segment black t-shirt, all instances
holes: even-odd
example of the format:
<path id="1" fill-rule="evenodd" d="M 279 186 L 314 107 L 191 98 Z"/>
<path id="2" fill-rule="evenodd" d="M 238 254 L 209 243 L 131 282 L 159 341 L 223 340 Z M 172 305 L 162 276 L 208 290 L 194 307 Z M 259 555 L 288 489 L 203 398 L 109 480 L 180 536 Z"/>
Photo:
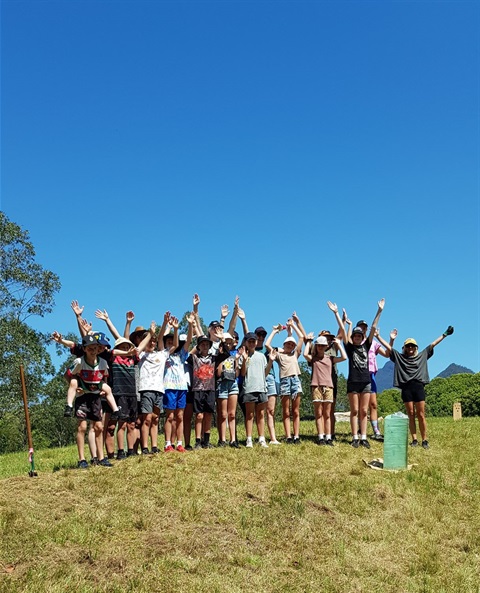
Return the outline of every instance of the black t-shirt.
<path id="1" fill-rule="evenodd" d="M 346 343 L 345 348 L 349 363 L 348 381 L 366 383 L 370 382 L 370 376 L 368 360 L 368 354 L 371 344 L 368 337 L 363 344 L 356 346 L 351 343 Z"/>

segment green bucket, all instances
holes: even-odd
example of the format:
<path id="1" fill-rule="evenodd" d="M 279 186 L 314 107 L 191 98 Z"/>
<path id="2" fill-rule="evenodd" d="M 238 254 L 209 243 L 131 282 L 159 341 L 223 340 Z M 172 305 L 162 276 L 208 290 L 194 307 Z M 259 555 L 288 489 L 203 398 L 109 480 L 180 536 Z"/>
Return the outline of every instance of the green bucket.
<path id="1" fill-rule="evenodd" d="M 401 412 L 396 413 L 385 417 L 384 426 L 384 458 L 383 465 L 384 469 L 393 470 L 400 470 L 407 469 L 408 435 L 409 422 L 407 416 Z"/>

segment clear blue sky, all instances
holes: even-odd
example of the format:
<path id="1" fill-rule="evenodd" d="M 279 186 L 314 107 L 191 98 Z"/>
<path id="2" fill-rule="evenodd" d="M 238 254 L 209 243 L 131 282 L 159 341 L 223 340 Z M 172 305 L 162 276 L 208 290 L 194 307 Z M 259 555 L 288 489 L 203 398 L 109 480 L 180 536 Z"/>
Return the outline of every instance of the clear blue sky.
<path id="1" fill-rule="evenodd" d="M 391 1 L 308 2 L 186 1 L 2 1 L 1 26 L 2 159 L 1 208 L 10 219 L 29 231 L 41 264 L 59 274 L 62 284 L 53 314 L 32 322 L 41 331 L 76 329 L 69 301 L 78 298 L 90 320 L 96 308 L 106 308 L 115 323 L 122 328 L 126 310 L 134 309 L 138 325 L 160 320 L 166 308 L 181 316 L 190 306 L 194 291 L 202 295 L 200 313 L 207 322 L 218 317 L 219 306 L 239 295 L 251 327 L 284 322 L 295 308 L 309 332 L 336 326 L 325 302 L 330 299 L 347 309 L 353 320 L 373 318 L 379 297 L 388 301 L 380 325 L 385 336 L 393 326 L 399 329 L 399 342 L 414 336 L 423 348 L 452 323 L 457 332 L 438 347 L 429 365 L 432 377 L 453 361 L 480 372 L 479 327 L 479 163 L 480 145 L 479 44 L 480 6 L 479 2 Z"/>

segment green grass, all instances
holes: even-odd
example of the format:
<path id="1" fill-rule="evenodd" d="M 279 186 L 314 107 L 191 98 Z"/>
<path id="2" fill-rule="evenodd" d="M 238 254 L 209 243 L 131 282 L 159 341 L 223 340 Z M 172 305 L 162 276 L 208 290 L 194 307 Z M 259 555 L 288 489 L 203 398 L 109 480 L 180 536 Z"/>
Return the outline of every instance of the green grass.
<path id="1" fill-rule="evenodd" d="M 41 451 L 35 454 L 39 477 L 29 479 L 27 453 L 0 456 L 0 591 L 41 593 L 80 592 L 238 592 L 351 592 L 474 593 L 480 591 L 480 475 L 478 457 L 480 446 L 480 420 L 430 419 L 429 424 L 431 450 L 409 450 L 409 462 L 416 464 L 411 471 L 396 473 L 369 470 L 361 460 L 382 456 L 382 444 L 372 444 L 372 450 L 355 450 L 341 441 L 335 448 L 319 447 L 306 437 L 302 445 L 234 450 L 224 449 L 134 458 L 119 462 L 111 470 L 99 467 L 84 471 L 65 469 L 76 463 L 75 448 Z M 313 434 L 313 422 L 302 423 L 302 434 Z M 338 431 L 347 433 L 347 424 L 341 424 Z"/>

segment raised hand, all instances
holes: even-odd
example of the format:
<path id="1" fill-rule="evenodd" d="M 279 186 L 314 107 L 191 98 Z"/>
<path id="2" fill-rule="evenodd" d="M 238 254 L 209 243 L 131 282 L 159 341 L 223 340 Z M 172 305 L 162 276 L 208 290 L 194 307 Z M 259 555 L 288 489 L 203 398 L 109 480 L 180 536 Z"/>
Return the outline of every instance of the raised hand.
<path id="1" fill-rule="evenodd" d="M 383 298 L 379 301 L 378 302 L 378 308 L 381 310 L 383 310 L 385 305 L 385 299 Z"/>
<path id="2" fill-rule="evenodd" d="M 343 308 L 343 312 L 342 319 L 343 322 L 349 324 L 350 326 L 352 322 L 351 321 L 349 318 L 345 308 Z"/>
<path id="3" fill-rule="evenodd" d="M 126 318 L 127 322 L 130 322 L 134 320 L 135 316 L 133 311 L 127 311 L 126 314 Z"/>
<path id="4" fill-rule="evenodd" d="M 164 325 L 167 325 L 169 322 L 171 315 L 170 311 L 166 311 L 164 315 L 163 321 Z"/>
<path id="5" fill-rule="evenodd" d="M 271 361 L 275 361 L 277 355 L 277 351 L 275 349 L 271 349 L 269 353 L 269 358 Z"/>
<path id="6" fill-rule="evenodd" d="M 226 318 L 229 314 L 230 312 L 227 304 L 221 306 L 221 316 L 222 318 Z"/>
<path id="7" fill-rule="evenodd" d="M 59 343 L 61 342 L 62 336 L 63 335 L 56 331 L 54 331 L 51 336 L 51 339 L 56 342 Z"/>
<path id="8" fill-rule="evenodd" d="M 237 308 L 238 310 L 239 304 L 239 296 L 236 296 L 234 303 L 235 308 Z"/>
<path id="9" fill-rule="evenodd" d="M 95 316 L 99 319 L 106 321 L 109 319 L 109 316 L 106 310 L 96 310 L 95 312 Z"/>
<path id="10" fill-rule="evenodd" d="M 83 330 L 88 334 L 92 331 L 92 323 L 87 321 L 87 320 L 80 318 L 79 322 Z"/>
<path id="11" fill-rule="evenodd" d="M 454 332 L 454 327 L 449 325 L 443 334 L 444 337 L 452 335 Z"/>
<path id="12" fill-rule="evenodd" d="M 394 340 L 396 339 L 398 334 L 397 329 L 393 329 L 390 333 L 390 337 L 393 341 Z"/>
<path id="13" fill-rule="evenodd" d="M 155 334 L 156 328 L 156 322 L 154 321 L 152 321 L 149 329 L 152 334 Z"/>
<path id="14" fill-rule="evenodd" d="M 223 328 L 219 326 L 216 326 L 214 329 L 214 334 L 217 338 L 222 339 L 223 335 Z"/>
<path id="15" fill-rule="evenodd" d="M 287 329 L 288 327 L 293 328 L 293 319 L 291 318 L 289 318 L 286 323 Z"/>
<path id="16" fill-rule="evenodd" d="M 193 313 L 190 313 L 186 318 L 188 323 L 191 324 L 193 324 L 195 321 L 195 317 Z"/>
<path id="17" fill-rule="evenodd" d="M 327 300 L 327 305 L 332 312 L 337 313 L 338 313 L 338 307 L 335 303 L 328 301 Z"/>
<path id="18" fill-rule="evenodd" d="M 310 332 L 307 336 L 307 340 L 313 340 L 314 336 L 314 332 Z"/>
<path id="19" fill-rule="evenodd" d="M 241 319 L 245 319 L 245 315 L 244 310 L 239 307 L 238 310 L 238 317 Z"/>
<path id="20" fill-rule="evenodd" d="M 196 292 L 193 297 L 193 305 L 194 309 L 197 308 L 200 303 L 200 298 L 198 294 Z"/>
<path id="21" fill-rule="evenodd" d="M 294 322 L 298 325 L 300 321 L 298 316 L 295 311 L 292 314 L 292 318 Z"/>
<path id="22" fill-rule="evenodd" d="M 273 330 L 280 332 L 284 329 L 286 329 L 286 326 L 285 326 L 280 323 L 278 324 L 273 326 Z"/>
<path id="23" fill-rule="evenodd" d="M 80 307 L 78 303 L 78 301 L 74 300 L 71 303 L 71 307 L 77 317 L 81 316 L 83 312 L 84 308 L 84 306 Z"/>
<path id="24" fill-rule="evenodd" d="M 178 330 L 179 325 L 179 321 L 177 317 L 171 316 L 169 320 L 169 322 L 173 329 L 177 329 Z"/>
<path id="25" fill-rule="evenodd" d="M 244 346 L 242 346 L 237 350 L 237 354 L 235 356 L 236 359 L 240 358 L 240 357 L 245 355 L 246 350 Z"/>

